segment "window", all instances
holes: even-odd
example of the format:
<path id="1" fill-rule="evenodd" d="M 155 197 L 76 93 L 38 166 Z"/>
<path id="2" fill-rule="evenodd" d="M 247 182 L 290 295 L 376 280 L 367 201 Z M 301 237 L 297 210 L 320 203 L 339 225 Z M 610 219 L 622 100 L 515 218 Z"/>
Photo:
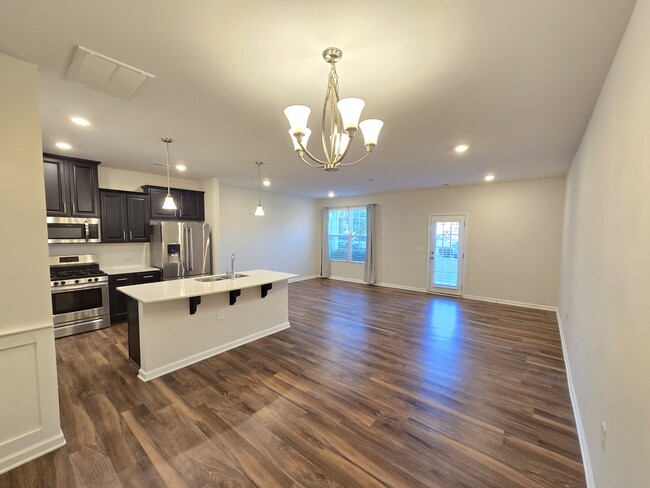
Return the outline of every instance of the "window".
<path id="1" fill-rule="evenodd" d="M 365 263 L 366 255 L 366 207 L 347 207 L 349 208 L 329 209 L 328 215 L 329 260 L 336 261 Z"/>

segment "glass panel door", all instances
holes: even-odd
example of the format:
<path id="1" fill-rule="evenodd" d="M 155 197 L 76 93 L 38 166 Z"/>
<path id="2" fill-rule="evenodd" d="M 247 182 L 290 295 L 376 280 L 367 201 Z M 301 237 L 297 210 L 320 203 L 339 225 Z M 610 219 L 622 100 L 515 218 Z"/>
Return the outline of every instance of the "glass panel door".
<path id="1" fill-rule="evenodd" d="M 430 216 L 429 229 L 430 240 L 429 247 L 430 258 L 429 275 L 429 291 L 438 293 L 462 295 L 464 251 L 465 217 L 461 215 L 435 216 Z"/>

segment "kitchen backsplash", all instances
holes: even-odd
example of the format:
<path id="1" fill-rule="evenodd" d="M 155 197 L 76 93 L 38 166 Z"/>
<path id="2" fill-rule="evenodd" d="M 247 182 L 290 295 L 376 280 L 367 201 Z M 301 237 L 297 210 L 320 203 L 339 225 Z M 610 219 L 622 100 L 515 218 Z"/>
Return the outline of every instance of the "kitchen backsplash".
<path id="1" fill-rule="evenodd" d="M 107 267 L 138 265 L 149 265 L 149 243 L 113 243 L 109 244 L 49 244 L 49 255 L 53 256 L 83 254 L 95 254 L 99 256 L 99 265 Z"/>

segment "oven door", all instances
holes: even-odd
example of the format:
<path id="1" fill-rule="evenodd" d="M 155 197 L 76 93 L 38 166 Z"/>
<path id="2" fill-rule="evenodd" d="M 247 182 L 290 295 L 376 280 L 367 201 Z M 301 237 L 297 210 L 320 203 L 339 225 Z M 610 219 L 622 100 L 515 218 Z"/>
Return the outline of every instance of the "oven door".
<path id="1" fill-rule="evenodd" d="M 52 289 L 52 308 L 54 325 L 90 318 L 101 316 L 109 314 L 109 292 L 108 283 L 104 282 L 93 285 L 88 284 L 68 286 Z"/>

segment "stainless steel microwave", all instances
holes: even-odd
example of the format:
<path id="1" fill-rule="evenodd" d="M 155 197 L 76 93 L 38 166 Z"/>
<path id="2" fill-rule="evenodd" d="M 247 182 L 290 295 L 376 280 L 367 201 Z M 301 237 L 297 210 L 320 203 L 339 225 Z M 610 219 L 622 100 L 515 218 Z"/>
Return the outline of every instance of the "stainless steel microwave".
<path id="1" fill-rule="evenodd" d="M 100 219 L 94 218 L 47 217 L 48 244 L 57 243 L 61 244 L 68 243 L 97 243 L 101 242 L 100 229 Z"/>

